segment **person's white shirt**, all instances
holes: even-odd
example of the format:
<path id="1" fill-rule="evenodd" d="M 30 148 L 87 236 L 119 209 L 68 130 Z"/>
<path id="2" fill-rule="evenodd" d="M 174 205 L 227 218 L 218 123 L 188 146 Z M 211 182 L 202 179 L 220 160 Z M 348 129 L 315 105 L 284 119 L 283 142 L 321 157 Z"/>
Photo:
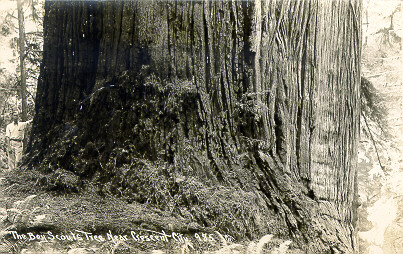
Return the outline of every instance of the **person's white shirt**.
<path id="1" fill-rule="evenodd" d="M 18 141 L 22 141 L 24 138 L 24 132 L 26 125 L 30 123 L 32 120 L 25 122 L 19 122 L 16 124 L 13 122 L 7 125 L 6 130 L 6 137 L 10 138 L 10 140 Z"/>

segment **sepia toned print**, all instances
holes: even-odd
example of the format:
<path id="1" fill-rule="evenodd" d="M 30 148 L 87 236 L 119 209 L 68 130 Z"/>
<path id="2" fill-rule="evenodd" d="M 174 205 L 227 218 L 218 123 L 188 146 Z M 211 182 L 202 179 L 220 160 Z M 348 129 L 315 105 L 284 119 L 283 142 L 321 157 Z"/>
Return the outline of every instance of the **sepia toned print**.
<path id="1" fill-rule="evenodd" d="M 399 236 L 401 215 L 401 124 L 402 94 L 401 3 L 396 1 L 321 1 L 317 0 L 273 1 L 24 1 L 7 1 L 2 14 L 3 67 L 2 72 L 2 136 L 15 111 L 23 122 L 32 119 L 25 133 L 24 154 L 13 170 L 7 166 L 12 159 L 6 150 L 2 153 L 1 196 L 0 251 L 15 253 L 320 253 L 398 253 L 403 250 Z"/>

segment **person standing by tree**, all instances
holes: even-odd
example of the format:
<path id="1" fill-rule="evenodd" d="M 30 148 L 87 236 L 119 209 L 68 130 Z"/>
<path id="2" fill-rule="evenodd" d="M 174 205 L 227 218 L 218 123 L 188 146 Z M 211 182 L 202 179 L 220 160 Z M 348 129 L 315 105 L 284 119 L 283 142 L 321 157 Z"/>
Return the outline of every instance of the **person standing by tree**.
<path id="1" fill-rule="evenodd" d="M 24 122 L 18 122 L 18 115 L 14 113 L 12 119 L 13 117 L 13 122 L 7 125 L 6 130 L 6 137 L 8 157 L 8 166 L 9 170 L 13 170 L 18 164 L 22 157 L 23 149 L 23 145 L 24 135 L 25 129 L 32 120 Z"/>

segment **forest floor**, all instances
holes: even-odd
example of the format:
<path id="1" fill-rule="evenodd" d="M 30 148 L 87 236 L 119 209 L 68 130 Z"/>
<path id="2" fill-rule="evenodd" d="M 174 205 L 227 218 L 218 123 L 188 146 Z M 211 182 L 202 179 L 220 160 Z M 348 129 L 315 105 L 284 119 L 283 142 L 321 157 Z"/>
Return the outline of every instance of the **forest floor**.
<path id="1" fill-rule="evenodd" d="M 134 203 L 130 204 L 116 197 L 103 197 L 98 194 L 95 188 L 88 187 L 84 192 L 76 193 L 63 193 L 51 192 L 41 189 L 37 183 L 31 171 L 23 168 L 10 172 L 0 172 L 0 253 L 120 253 L 274 253 L 303 253 L 297 250 L 287 250 L 291 241 L 284 241 L 267 235 L 256 241 L 242 240 L 237 242 L 229 236 L 207 229 L 196 231 L 192 223 L 184 219 L 154 208 L 146 204 Z"/>
<path id="2" fill-rule="evenodd" d="M 193 246 L 191 242 L 187 241 L 187 236 L 179 232 L 167 232 L 157 229 L 168 228 L 173 224 L 187 225 L 187 222 L 144 204 L 128 204 L 124 201 L 113 197 L 100 197 L 94 189 L 88 187 L 85 192 L 79 194 L 75 193 L 54 193 L 38 188 L 36 184 L 30 181 L 29 173 L 17 176 L 23 170 L 18 170 L 14 172 L 0 172 L 0 238 L 2 242 L 0 246 L 0 253 L 137 253 L 153 253 L 152 250 L 169 250 L 173 253 L 180 253 L 190 248 L 201 247 L 207 251 L 216 249 L 221 245 L 215 241 L 202 244 L 204 246 Z M 152 234 L 155 239 L 150 239 Z"/>

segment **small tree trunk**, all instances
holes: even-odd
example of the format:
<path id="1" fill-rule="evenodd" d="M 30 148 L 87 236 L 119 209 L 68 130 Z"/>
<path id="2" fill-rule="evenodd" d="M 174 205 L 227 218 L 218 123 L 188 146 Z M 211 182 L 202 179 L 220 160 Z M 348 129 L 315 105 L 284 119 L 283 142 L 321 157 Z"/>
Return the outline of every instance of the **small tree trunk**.
<path id="1" fill-rule="evenodd" d="M 19 31 L 19 44 L 20 62 L 21 88 L 20 86 L 22 105 L 22 120 L 23 122 L 27 121 L 27 115 L 26 94 L 26 77 L 24 60 L 25 58 L 25 35 L 24 14 L 23 12 L 21 0 L 17 0 L 18 17 Z"/>

